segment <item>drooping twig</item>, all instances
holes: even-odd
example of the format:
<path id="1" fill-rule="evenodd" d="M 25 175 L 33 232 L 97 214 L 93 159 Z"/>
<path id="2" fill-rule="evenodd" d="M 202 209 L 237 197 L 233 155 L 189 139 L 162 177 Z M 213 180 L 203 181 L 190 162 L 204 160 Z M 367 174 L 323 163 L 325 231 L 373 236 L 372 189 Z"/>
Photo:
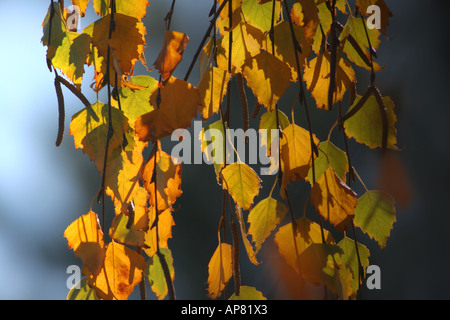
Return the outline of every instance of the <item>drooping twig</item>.
<path id="1" fill-rule="evenodd" d="M 216 22 L 216 21 L 222 10 L 225 6 L 230 0 L 224 0 L 220 6 L 217 10 L 212 20 L 211 21 L 209 26 L 202 40 L 199 45 L 197 50 L 193 57 L 193 58 L 186 74 L 183 81 L 187 81 L 198 58 L 204 45 L 210 34 L 212 29 Z"/>

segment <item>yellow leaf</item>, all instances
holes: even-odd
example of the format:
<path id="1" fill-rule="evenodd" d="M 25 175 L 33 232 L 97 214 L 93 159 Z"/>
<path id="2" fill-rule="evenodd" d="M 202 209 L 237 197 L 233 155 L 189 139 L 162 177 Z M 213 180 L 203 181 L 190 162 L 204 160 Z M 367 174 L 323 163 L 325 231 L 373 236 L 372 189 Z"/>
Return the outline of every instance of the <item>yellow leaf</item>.
<path id="1" fill-rule="evenodd" d="M 160 248 L 168 248 L 168 241 L 172 236 L 172 228 L 175 224 L 171 211 L 168 209 L 158 215 L 158 228 L 156 228 L 155 221 L 155 216 L 156 218 L 154 207 L 150 207 L 149 216 L 149 224 L 152 228 L 148 230 L 145 234 L 145 251 L 149 257 L 154 255 L 156 251 L 158 246 L 156 245 L 157 239 L 159 239 L 159 244 L 158 244 Z M 158 237 L 157 236 L 156 230 L 158 230 Z"/>
<path id="2" fill-rule="evenodd" d="M 109 40 L 110 19 L 110 15 L 103 17 L 84 29 L 83 31 L 91 36 L 93 40 L 93 46 L 96 50 L 93 57 L 89 60 L 91 64 L 96 63 L 97 81 L 104 77 L 106 70 L 106 64 L 109 44 L 111 51 L 111 55 L 110 62 L 121 78 L 122 74 L 129 76 L 133 75 L 134 65 L 137 60 L 143 61 L 145 48 L 144 49 L 146 30 L 143 23 L 132 17 L 118 13 L 117 12 L 114 16 L 114 29 Z M 109 74 L 114 84 L 114 71 Z M 97 83 L 98 90 L 100 83 Z M 116 59 L 117 63 L 113 63 Z"/>
<path id="3" fill-rule="evenodd" d="M 129 151 L 121 150 L 120 155 L 112 159 L 108 160 L 107 164 L 105 182 L 106 192 L 112 199 L 115 203 L 118 212 L 124 212 L 127 208 L 130 201 L 138 191 L 142 165 L 144 160 L 142 154 L 143 150 L 146 146 L 146 144 L 139 141 L 135 141 L 135 146 L 133 150 Z"/>
<path id="4" fill-rule="evenodd" d="M 227 190 L 239 206 L 246 210 L 250 209 L 253 203 L 254 197 L 258 195 L 261 186 L 260 184 L 261 180 L 254 170 L 245 163 L 234 163 L 225 167 L 221 172 L 223 180 L 223 188 Z"/>
<path id="5" fill-rule="evenodd" d="M 232 67 L 231 72 L 234 75 L 241 72 L 246 59 L 253 57 L 260 53 L 261 48 L 263 41 L 265 38 L 264 34 L 258 29 L 244 22 L 240 22 L 233 30 L 232 36 L 233 40 L 232 45 L 231 63 Z M 217 62 L 219 69 L 228 70 L 229 46 L 230 32 L 226 32 L 224 36 L 218 44 Z"/>
<path id="6" fill-rule="evenodd" d="M 155 67 L 159 70 L 162 77 L 164 81 L 170 78 L 175 69 L 181 61 L 186 46 L 189 41 L 189 37 L 185 34 L 180 32 L 167 30 L 165 33 L 163 47 L 157 58 L 154 63 Z"/>
<path id="7" fill-rule="evenodd" d="M 97 295 L 102 299 L 115 300 L 126 300 L 132 292 L 135 286 L 141 282 L 145 264 L 145 259 L 140 255 L 131 249 L 113 241 L 107 247 L 104 265 L 99 275 L 89 277 L 89 285 L 95 287 Z"/>
<path id="8" fill-rule="evenodd" d="M 127 0 L 115 0 L 116 13 L 119 13 L 139 19 L 139 20 L 146 16 L 146 9 L 149 4 L 147 0 L 135 0 L 131 1 Z M 110 13 L 110 0 L 94 0 L 94 7 L 95 11 L 98 15 L 105 16 Z"/>
<path id="9" fill-rule="evenodd" d="M 73 222 L 67 227 L 64 233 L 64 237 L 68 239 L 68 246 L 75 251 L 76 256 L 82 259 L 83 263 L 83 273 L 97 275 L 102 267 L 105 256 L 104 241 L 104 237 L 99 224 L 98 217 L 94 212 L 90 211 Z"/>
<path id="10" fill-rule="evenodd" d="M 202 106 L 202 102 L 198 89 L 186 82 L 177 78 L 171 77 L 160 90 L 155 90 L 150 98 L 150 104 L 155 108 L 150 112 L 145 114 L 137 118 L 135 125 L 135 131 L 141 141 L 151 141 L 170 136 L 175 129 L 186 128 L 190 126 L 193 118 L 197 116 L 197 112 Z M 158 97 L 158 91 L 160 91 L 160 100 Z M 160 101 L 158 110 L 158 100 Z"/>
<path id="11" fill-rule="evenodd" d="M 332 168 L 328 168 L 316 182 L 312 188 L 311 193 L 311 201 L 319 213 L 339 230 L 342 231 L 346 230 L 354 216 L 354 210 L 357 204 L 356 194 L 338 177 Z"/>
<path id="12" fill-rule="evenodd" d="M 156 159 L 157 164 L 156 167 L 156 190 L 158 206 L 158 212 L 161 212 L 167 209 L 171 209 L 176 200 L 182 194 L 181 185 L 181 164 L 175 164 L 173 157 L 162 151 L 158 151 Z M 155 155 L 153 155 L 144 167 L 142 175 L 144 186 L 149 194 L 149 201 L 152 206 L 156 206 L 155 199 L 155 184 L 154 171 Z"/>
<path id="13" fill-rule="evenodd" d="M 305 68 L 304 75 L 304 79 L 307 83 L 307 87 L 316 101 L 317 108 L 329 110 L 331 106 L 328 106 L 328 96 L 330 81 L 330 54 L 326 52 L 309 61 L 309 62 Z M 349 63 L 343 59 L 339 59 L 339 63 L 336 67 L 336 87 L 333 96 L 333 104 L 343 99 L 344 95 L 352 86 L 356 80 L 354 71 Z"/>
<path id="14" fill-rule="evenodd" d="M 280 140 L 281 158 L 281 169 L 283 173 L 282 183 L 284 188 L 282 190 L 281 194 L 284 198 L 284 190 L 290 181 L 296 181 L 305 179 L 307 176 L 312 163 L 311 143 L 310 132 L 295 124 L 291 124 L 283 130 L 282 140 Z M 313 134 L 313 141 L 315 145 L 319 145 L 319 141 Z"/>
<path id="15" fill-rule="evenodd" d="M 275 109 L 275 106 L 279 99 L 290 86 L 291 72 L 289 67 L 287 64 L 268 52 L 264 51 L 253 58 L 246 61 L 243 67 L 243 74 L 247 82 L 247 85 L 250 87 L 257 98 L 259 103 L 264 105 L 267 109 L 271 111 Z"/>
<path id="16" fill-rule="evenodd" d="M 129 204 L 129 209 L 125 212 L 117 212 L 118 208 L 116 205 L 116 216 L 113 220 L 109 233 L 111 238 L 128 245 L 142 247 L 145 241 L 145 234 L 149 227 L 149 219 L 147 207 L 147 201 L 148 195 L 146 190 L 139 186 L 133 200 L 133 205 Z"/>
<path id="17" fill-rule="evenodd" d="M 387 6 L 384 0 L 357 0 L 356 3 L 357 6 L 362 15 L 369 17 L 372 15 L 372 12 L 367 13 L 367 8 L 372 5 L 377 5 L 380 9 L 381 30 L 384 35 L 386 35 L 386 31 L 387 27 L 389 24 L 389 18 L 392 17 L 392 13 L 388 7 Z"/>
<path id="18" fill-rule="evenodd" d="M 300 273 L 298 257 L 313 243 L 322 243 L 322 233 L 320 225 L 312 221 L 305 217 L 303 217 L 295 221 L 295 225 L 294 229 L 292 223 L 289 223 L 279 228 L 278 232 L 275 235 L 275 242 L 278 246 L 278 250 L 288 264 L 294 268 L 299 273 Z M 327 243 L 332 243 L 334 240 L 331 234 L 327 230 L 323 229 L 325 241 Z M 294 238 L 294 231 L 295 229 L 295 241 Z"/>
<path id="19" fill-rule="evenodd" d="M 219 297 L 230 279 L 232 275 L 232 246 L 226 243 L 220 243 L 216 249 L 208 265 L 208 295 L 211 299 L 215 299 Z"/>
<path id="20" fill-rule="evenodd" d="M 228 72 L 215 67 L 212 67 L 206 70 L 198 86 L 198 90 L 201 98 L 203 102 L 201 112 L 203 116 L 203 120 L 207 120 L 210 116 L 218 112 L 223 98 L 227 91 L 227 85 L 230 79 Z"/>

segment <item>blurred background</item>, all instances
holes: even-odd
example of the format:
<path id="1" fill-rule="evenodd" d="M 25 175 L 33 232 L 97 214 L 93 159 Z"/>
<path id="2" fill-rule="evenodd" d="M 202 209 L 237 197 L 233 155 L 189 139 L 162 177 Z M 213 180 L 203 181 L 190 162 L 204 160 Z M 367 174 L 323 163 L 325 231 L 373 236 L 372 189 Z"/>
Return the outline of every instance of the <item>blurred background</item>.
<path id="1" fill-rule="evenodd" d="M 67 134 L 71 116 L 83 107 L 80 102 L 64 88 L 66 107 L 66 131 L 61 147 L 55 148 L 57 125 L 57 102 L 53 84 L 54 75 L 48 71 L 45 60 L 46 49 L 41 45 L 42 25 L 50 1 L 33 0 L 13 1 L 0 0 L 0 69 L 3 73 L 0 86 L 0 299 L 66 299 L 66 269 L 70 264 L 82 264 L 68 248 L 63 232 L 71 222 L 89 210 L 89 205 L 100 185 L 100 177 L 92 162 L 79 150 L 74 150 L 73 138 Z M 387 68 L 377 74 L 377 85 L 383 95 L 391 97 L 396 104 L 398 139 L 397 168 L 391 171 L 401 185 L 398 190 L 397 219 L 385 249 L 380 250 L 374 241 L 358 232 L 358 239 L 371 250 L 370 263 L 381 267 L 381 290 L 361 290 L 364 299 L 449 299 L 450 274 L 447 269 L 450 262 L 450 214 L 447 201 L 450 193 L 450 149 L 447 142 L 450 137 L 449 80 L 450 67 L 448 56 L 449 29 L 447 23 L 450 4 L 446 1 L 387 1 L 393 15 L 387 30 L 389 39 L 382 38 L 377 60 Z M 180 299 L 206 299 L 207 264 L 217 245 L 217 226 L 221 212 L 222 192 L 216 182 L 213 168 L 206 165 L 183 165 L 183 194 L 176 205 L 179 209 L 174 215 L 173 239 L 168 241 L 174 258 L 176 295 Z M 244 252 L 241 256 L 242 284 L 256 287 L 269 299 L 322 298 L 322 291 L 306 284 L 290 285 L 291 272 L 274 248 L 273 236 L 266 240 L 258 257 L 263 263 L 258 266 L 252 266 Z M 187 33 L 190 38 L 184 57 L 174 76 L 182 78 L 209 23 L 210 0 L 177 0 L 171 29 Z M 150 68 L 161 47 L 164 24 L 163 20 L 170 7 L 171 1 L 152 1 L 143 22 L 147 28 L 147 61 Z M 374 189 L 379 181 L 380 160 L 377 153 L 352 141 L 351 150 L 353 163 L 369 188 Z M 336 115 L 313 111 L 313 127 L 319 138 L 324 139 Z M 302 184 L 291 193 L 296 215 L 300 216 L 307 190 Z M 82 88 L 89 99 L 95 102 L 95 96 L 88 86 L 93 76 L 92 68 L 87 68 Z M 363 92 L 370 74 L 364 71 L 357 74 L 359 94 Z M 279 104 L 289 111 L 295 91 L 293 87 Z M 82 29 L 96 19 L 91 3 L 86 16 L 81 22 Z M 273 177 L 265 177 L 260 198 L 268 192 L 273 182 Z M 189 81 L 198 85 L 198 65 Z M 138 63 L 135 74 L 149 74 Z M 304 124 L 303 113 L 300 109 L 296 114 L 300 124 Z M 335 135 L 336 145 L 342 146 L 341 136 Z M 240 101 L 234 96 L 232 102 L 240 109 Z M 236 127 L 242 117 L 236 112 Z M 250 107 L 254 106 L 254 98 L 249 98 Z"/>

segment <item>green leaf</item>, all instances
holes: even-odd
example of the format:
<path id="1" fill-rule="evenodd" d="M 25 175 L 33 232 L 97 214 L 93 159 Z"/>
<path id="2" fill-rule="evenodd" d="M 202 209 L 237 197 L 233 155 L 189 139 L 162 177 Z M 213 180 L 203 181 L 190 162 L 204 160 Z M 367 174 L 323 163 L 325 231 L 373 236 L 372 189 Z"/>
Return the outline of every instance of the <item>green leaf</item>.
<path id="1" fill-rule="evenodd" d="M 247 0 L 242 2 L 241 9 L 246 21 L 251 25 L 259 29 L 263 32 L 266 32 L 270 30 L 272 21 L 272 1 L 260 4 L 258 0 Z M 276 0 L 275 9 L 275 23 L 279 19 L 280 13 L 280 2 Z"/>
<path id="2" fill-rule="evenodd" d="M 239 296 L 234 293 L 233 294 L 229 299 L 230 300 L 267 300 L 260 291 L 256 290 L 256 288 L 247 286 L 240 286 L 240 292 Z"/>
<path id="3" fill-rule="evenodd" d="M 348 137 L 353 138 L 358 142 L 365 144 L 371 148 L 382 147 L 383 119 L 376 99 L 374 96 L 370 96 L 360 110 L 344 122 L 345 131 Z M 385 105 L 388 123 L 388 130 L 387 147 L 392 149 L 397 150 L 396 144 L 397 142 L 395 125 L 397 121 L 394 111 L 394 104 L 390 97 L 382 97 Z M 348 113 L 352 110 L 361 98 L 361 96 L 357 96 L 353 105 L 349 108 Z"/>
<path id="4" fill-rule="evenodd" d="M 260 201 L 250 212 L 248 216 L 248 221 L 250 225 L 248 234 L 252 235 L 252 240 L 255 244 L 257 253 L 260 249 L 262 244 L 265 240 L 282 220 L 287 212 L 287 207 L 281 202 L 271 197 L 269 197 Z"/>
<path id="5" fill-rule="evenodd" d="M 355 244 L 354 240 L 353 240 L 345 236 L 337 245 L 343 250 L 342 259 L 342 263 L 350 268 L 353 274 L 353 280 L 351 284 L 353 290 L 355 294 L 358 289 L 358 284 L 359 266 L 357 253 Z M 369 258 L 370 254 L 369 250 L 365 246 L 358 242 L 358 251 L 362 266 L 364 271 L 369 265 Z"/>
<path id="6" fill-rule="evenodd" d="M 329 141 L 323 141 L 318 145 L 319 152 L 319 156 L 315 160 L 315 177 L 316 181 L 320 178 L 323 173 L 327 170 L 329 166 L 333 169 L 341 180 L 345 180 L 345 176 L 348 171 L 348 159 L 345 152 L 338 148 L 332 143 Z M 312 168 L 311 168 L 306 179 L 312 184 L 313 179 L 312 174 Z"/>
<path id="7" fill-rule="evenodd" d="M 70 290 L 67 296 L 67 300 L 100 300 L 95 291 L 95 289 L 91 288 L 88 283 L 88 279 L 84 277 L 81 281 Z M 79 289 L 77 289 L 77 286 L 79 286 Z"/>
<path id="8" fill-rule="evenodd" d="M 390 235 L 390 231 L 393 227 L 395 220 L 396 222 L 394 200 L 387 194 L 380 191 L 368 191 L 358 199 L 358 203 L 354 212 L 355 216 L 354 221 L 355 225 L 357 226 L 371 237 L 376 240 L 381 248 L 385 247 L 387 239 Z"/>
<path id="9" fill-rule="evenodd" d="M 376 28 L 372 29 L 364 28 L 364 24 L 366 21 L 360 19 L 352 16 L 350 16 L 347 22 L 346 27 L 348 27 L 350 31 L 349 33 L 357 43 L 368 60 L 370 60 L 369 46 L 367 36 L 369 36 L 370 43 L 372 47 L 376 50 L 378 49 L 380 42 L 379 37 L 380 33 Z M 355 64 L 368 70 L 371 70 L 371 67 L 367 65 L 357 52 L 351 43 L 347 40 L 344 46 L 344 51 L 347 55 L 348 59 L 355 63 Z M 382 69 L 380 65 L 377 62 L 373 61 L 374 70 L 378 71 Z M 366 29 L 368 31 L 366 36 Z"/>
<path id="10" fill-rule="evenodd" d="M 128 118 L 130 127 L 134 127 L 135 122 L 138 117 L 153 110 L 154 106 L 149 103 L 151 94 L 158 88 L 158 81 L 151 76 L 139 75 L 130 78 L 130 84 L 139 86 L 147 88 L 143 89 L 139 89 L 137 90 L 126 87 L 119 88 L 119 96 L 121 105 L 121 109 L 124 113 L 124 115 Z M 118 106 L 118 101 L 114 101 L 116 106 Z"/>
<path id="11" fill-rule="evenodd" d="M 168 293 L 168 289 L 166 280 L 160 258 L 158 254 L 154 254 L 147 262 L 144 272 L 147 279 L 153 291 L 157 296 L 159 300 L 163 300 Z M 160 251 L 164 258 L 168 267 L 172 281 L 173 281 L 174 277 L 173 258 L 170 249 L 166 248 L 160 248 Z"/>

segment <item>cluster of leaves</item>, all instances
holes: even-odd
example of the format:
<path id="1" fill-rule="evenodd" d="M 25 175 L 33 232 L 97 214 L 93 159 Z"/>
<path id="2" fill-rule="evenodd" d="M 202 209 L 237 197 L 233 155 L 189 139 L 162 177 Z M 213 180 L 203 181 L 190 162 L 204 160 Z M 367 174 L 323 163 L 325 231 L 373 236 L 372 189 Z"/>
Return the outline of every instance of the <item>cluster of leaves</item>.
<path id="1" fill-rule="evenodd" d="M 107 194 L 115 204 L 115 217 L 109 230 L 110 243 L 104 241 L 105 225 L 101 226 L 97 214 L 91 210 L 72 223 L 64 232 L 70 246 L 83 261 L 82 289 L 72 289 L 68 298 L 126 299 L 139 283 L 143 288 L 145 278 L 158 298 L 175 297 L 173 285 L 174 273 L 172 255 L 168 245 L 174 223 L 172 206 L 181 195 L 181 162 L 162 150 L 160 141 L 179 128 L 188 128 L 199 113 L 204 122 L 217 113 L 221 120 L 205 125 L 200 136 L 203 152 L 225 146 L 224 141 L 211 141 L 205 134 L 210 127 L 225 132 L 230 125 L 232 79 L 236 79 L 242 104 L 244 130 L 248 130 L 249 114 L 246 92 L 251 91 L 258 100 L 252 118 L 260 117 L 259 129 L 280 129 L 279 142 L 269 138 L 266 148 L 271 160 L 281 166 L 269 197 L 256 201 L 262 187 L 262 178 L 245 162 L 227 163 L 226 152 L 221 159 L 213 158 L 217 182 L 223 191 L 222 215 L 218 228 L 218 244 L 208 266 L 207 295 L 213 299 L 220 297 L 230 281 L 234 277 L 234 298 L 265 298 L 256 289 L 241 285 L 239 254 L 241 239 L 251 263 L 259 265 L 257 254 L 271 233 L 282 257 L 303 278 L 315 284 L 322 284 L 340 299 L 354 298 L 363 280 L 364 269 L 369 265 L 369 249 L 347 233 L 359 228 L 384 247 L 396 218 L 393 198 L 381 191 L 368 189 L 360 198 L 350 187 L 356 177 L 363 183 L 350 161 L 347 139 L 351 138 L 373 149 L 396 149 L 396 118 L 392 99 L 382 96 L 375 84 L 376 72 L 383 69 L 375 60 L 381 34 L 385 34 L 391 13 L 383 0 L 357 0 L 353 8 L 344 0 L 298 0 L 291 6 L 284 0 L 216 0 L 210 14 L 211 22 L 183 81 L 173 76 L 189 40 L 186 34 L 169 29 L 175 1 L 165 19 L 166 29 L 163 46 L 154 64 L 159 73 L 159 80 L 147 75 L 132 76 L 136 60 L 146 65 L 144 56 L 146 28 L 141 21 L 146 14 L 148 1 L 94 0 L 93 5 L 99 19 L 81 31 L 67 29 L 66 22 L 71 13 L 53 1 L 43 22 L 43 44 L 48 46 L 47 57 L 49 68 L 54 70 L 61 120 L 64 114 L 64 102 L 60 85 L 64 85 L 84 103 L 85 108 L 73 115 L 70 128 L 76 148 L 80 148 L 95 164 L 103 180 L 97 199 L 104 202 Z M 322 141 L 312 132 L 306 96 L 308 90 L 319 108 L 329 113 L 338 104 L 337 120 L 326 140 Z M 298 180 L 311 186 L 309 200 L 317 212 L 316 222 L 305 216 L 295 219 L 290 203 L 288 187 Z M 279 108 L 278 101 L 292 85 L 298 86 L 298 105 L 305 111 L 308 127 L 304 128 L 295 123 L 293 105 L 290 118 Z M 107 90 L 108 102 L 89 103 L 80 90 L 85 66 L 94 65 L 93 91 Z M 382 9 L 381 30 L 366 28 L 367 7 L 374 4 Z M 357 95 L 355 67 L 370 71 L 370 85 L 362 96 Z M 336 128 L 341 131 L 346 147 L 343 151 L 330 141 L 331 132 Z M 197 86 L 188 82 L 190 72 L 197 61 L 200 67 L 200 80 Z M 344 236 L 338 243 L 322 223 L 324 219 Z M 72 1 L 84 14 L 89 0 Z M 143 152 L 149 144 L 153 146 L 148 159 L 144 159 Z M 346 94 L 349 98 L 345 114 L 342 106 Z M 57 144 L 61 143 L 63 128 L 59 128 Z M 226 241 L 226 232 L 231 233 L 231 244 Z M 279 152 L 271 150 L 276 141 Z M 68 80 L 57 74 L 58 68 Z"/>

